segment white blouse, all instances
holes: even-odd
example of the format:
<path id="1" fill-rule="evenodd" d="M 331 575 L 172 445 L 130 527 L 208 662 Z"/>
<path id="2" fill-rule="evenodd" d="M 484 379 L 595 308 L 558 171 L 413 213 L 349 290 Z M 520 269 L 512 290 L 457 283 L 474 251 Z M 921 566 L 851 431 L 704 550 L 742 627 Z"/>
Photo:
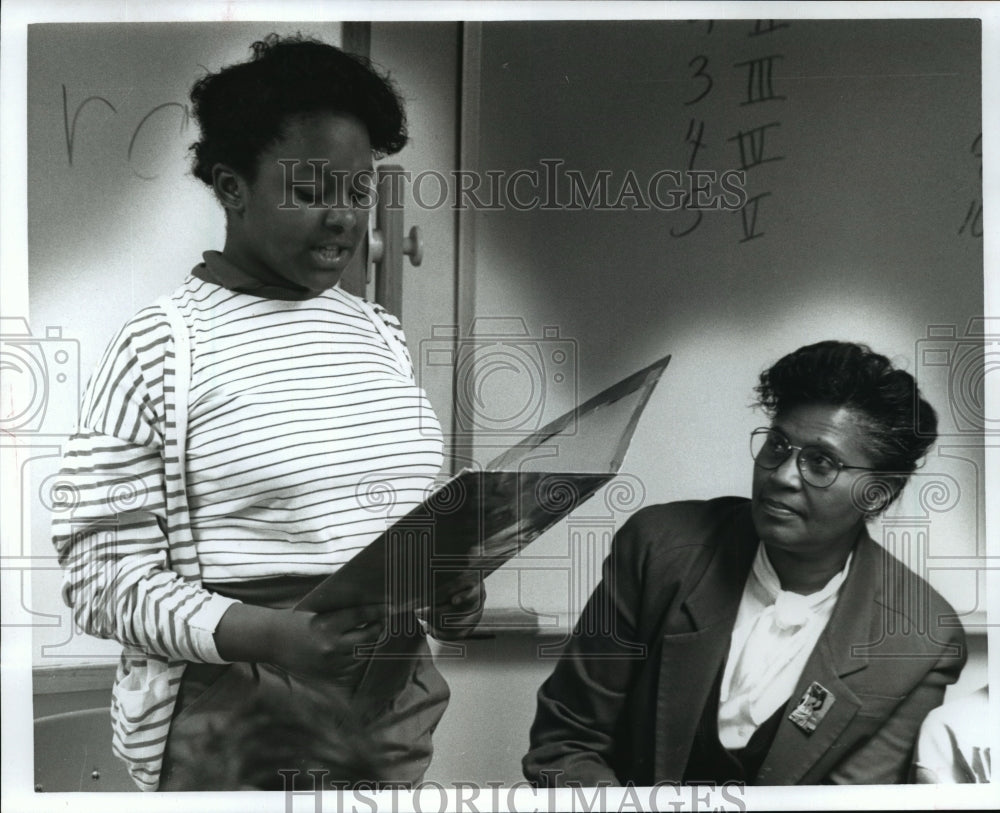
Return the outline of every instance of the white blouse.
<path id="1" fill-rule="evenodd" d="M 761 542 L 744 590 L 737 615 L 721 686 L 718 725 L 720 743 L 729 750 L 743 748 L 760 725 L 788 700 L 819 637 L 827 624 L 835 606 L 840 589 L 848 574 L 853 554 L 849 556 L 845 566 L 820 590 L 807 596 L 784 590 Z"/>

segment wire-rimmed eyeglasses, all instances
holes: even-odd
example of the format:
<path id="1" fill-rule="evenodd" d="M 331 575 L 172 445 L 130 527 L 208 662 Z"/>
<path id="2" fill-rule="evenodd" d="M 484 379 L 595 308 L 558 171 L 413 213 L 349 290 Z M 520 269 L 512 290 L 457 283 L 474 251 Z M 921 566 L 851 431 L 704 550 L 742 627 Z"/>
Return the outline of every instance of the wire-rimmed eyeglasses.
<path id="1" fill-rule="evenodd" d="M 751 432 L 750 446 L 751 454 L 757 466 L 769 470 L 775 470 L 784 463 L 793 451 L 797 451 L 796 464 L 799 472 L 804 481 L 810 485 L 819 488 L 826 488 L 835 483 L 842 469 L 855 469 L 871 471 L 878 470 L 869 467 L 855 466 L 846 464 L 825 448 L 815 445 L 795 446 L 781 431 L 768 427 L 760 427 Z"/>

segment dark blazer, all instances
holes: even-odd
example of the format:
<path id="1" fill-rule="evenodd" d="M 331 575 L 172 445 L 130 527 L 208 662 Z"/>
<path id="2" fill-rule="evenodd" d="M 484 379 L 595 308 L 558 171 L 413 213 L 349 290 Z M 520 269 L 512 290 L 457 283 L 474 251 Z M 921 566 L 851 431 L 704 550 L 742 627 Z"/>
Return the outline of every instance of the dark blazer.
<path id="1" fill-rule="evenodd" d="M 587 604 L 555 670 L 540 689 L 530 748 L 522 762 L 526 778 L 541 785 L 577 782 L 590 787 L 601 783 L 649 785 L 682 781 L 697 726 L 715 680 L 726 659 L 739 602 L 759 543 L 746 499 L 729 497 L 702 502 L 682 502 L 649 507 L 632 516 L 615 537 L 600 583 Z M 945 687 L 957 679 L 966 659 L 964 634 L 949 604 L 923 580 L 865 535 L 856 547 L 852 564 L 829 623 L 812 651 L 754 782 L 763 785 L 838 783 L 880 784 L 905 782 L 918 729 L 927 712 L 942 703 Z M 811 735 L 786 719 L 813 680 L 833 694 L 834 702 Z"/>

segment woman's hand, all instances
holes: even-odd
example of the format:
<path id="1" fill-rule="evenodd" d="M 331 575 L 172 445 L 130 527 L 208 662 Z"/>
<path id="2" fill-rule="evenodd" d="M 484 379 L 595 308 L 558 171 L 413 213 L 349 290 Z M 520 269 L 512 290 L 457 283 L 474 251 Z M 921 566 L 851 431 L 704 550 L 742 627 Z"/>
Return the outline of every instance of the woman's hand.
<path id="1" fill-rule="evenodd" d="M 376 643 L 381 636 L 385 620 L 385 607 L 370 605 L 320 613 L 288 609 L 273 609 L 234 603 L 224 615 L 215 633 L 215 642 L 220 655 L 227 660 L 270 663 L 290 673 L 351 685 L 357 682 L 367 661 L 365 655 L 355 655 L 355 647 Z"/>
<path id="2" fill-rule="evenodd" d="M 485 587 L 479 574 L 471 571 L 462 574 L 443 599 L 431 607 L 421 611 L 421 616 L 427 620 L 432 635 L 439 640 L 456 640 L 466 637 L 475 629 L 483 614 L 486 594 Z"/>

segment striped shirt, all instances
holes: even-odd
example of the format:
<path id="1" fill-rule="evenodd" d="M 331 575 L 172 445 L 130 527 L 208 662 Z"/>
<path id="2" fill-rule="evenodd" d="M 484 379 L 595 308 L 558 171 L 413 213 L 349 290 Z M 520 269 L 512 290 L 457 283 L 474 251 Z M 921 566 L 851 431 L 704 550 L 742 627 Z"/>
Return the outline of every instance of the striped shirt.
<path id="1" fill-rule="evenodd" d="M 186 404 L 176 404 L 174 339 L 163 308 L 153 305 L 139 312 L 113 339 L 86 390 L 77 433 L 69 440 L 60 479 L 62 502 L 54 507 L 53 541 L 64 570 L 63 594 L 78 626 L 87 634 L 119 640 L 124 648 L 112 697 L 113 745 L 141 789 L 156 789 L 176 693 L 186 661 L 222 663 L 213 639 L 214 628 L 233 601 L 207 590 L 202 583 L 284 574 L 331 572 L 423 496 L 441 462 L 441 432 L 423 393 L 416 387 L 397 320 L 338 289 L 306 301 L 274 301 L 232 292 L 191 276 L 172 296 L 186 323 L 191 341 L 191 390 Z M 177 411 L 188 407 L 188 466 L 182 471 L 176 431 Z M 309 421 L 315 407 L 317 421 L 300 433 L 295 421 Z M 389 420 L 377 429 L 370 423 L 377 415 Z M 316 358 L 323 352 L 338 362 Z"/>
<path id="2" fill-rule="evenodd" d="M 182 309 L 191 334 L 192 369 L 187 458 L 188 489 L 191 516 L 204 582 L 219 583 L 279 575 L 321 575 L 348 560 L 396 519 L 422 501 L 441 465 L 441 430 L 423 393 L 414 386 L 408 356 L 404 368 L 356 298 L 336 289 L 304 301 L 261 299 L 193 279 Z M 382 311 L 381 317 L 402 350 L 398 323 Z"/>

